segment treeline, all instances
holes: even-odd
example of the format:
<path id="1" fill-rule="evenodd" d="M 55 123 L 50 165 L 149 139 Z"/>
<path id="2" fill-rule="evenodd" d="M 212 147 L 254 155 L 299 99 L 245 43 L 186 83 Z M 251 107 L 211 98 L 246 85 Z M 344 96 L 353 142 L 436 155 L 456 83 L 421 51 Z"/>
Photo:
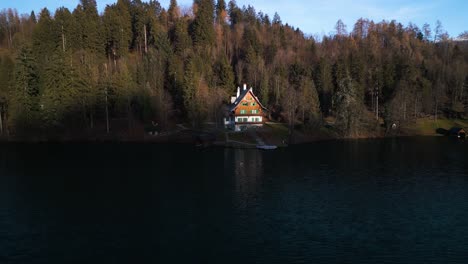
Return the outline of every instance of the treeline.
<path id="1" fill-rule="evenodd" d="M 427 23 L 421 29 L 412 24 L 405 27 L 396 21 L 378 23 L 365 19 L 358 19 L 350 33 L 341 21 L 337 22 L 334 34 L 318 39 L 306 35 L 298 29 L 283 23 L 278 13 L 272 18 L 250 6 L 241 8 L 233 1 L 195 0 L 191 8 L 182 8 L 173 0 L 166 11 L 157 1 L 119 0 L 99 14 L 95 0 L 81 0 L 76 9 L 58 8 L 53 14 L 45 7 L 39 14 L 19 15 L 14 9 L 3 10 L 0 14 L 0 133 L 18 135 L 69 131 L 82 132 L 112 130 L 119 120 L 125 124 L 124 129 L 131 131 L 154 121 L 164 128 L 175 122 L 189 122 L 195 125 L 208 121 L 220 121 L 223 115 L 222 109 L 237 86 L 247 82 L 269 110 L 272 119 L 313 127 L 321 124 L 326 117 L 336 120 L 336 128 L 345 135 L 355 135 L 363 128 L 379 126 L 379 119 L 387 125 L 408 123 L 424 115 L 458 117 L 466 115 L 468 103 L 468 46 L 466 42 L 451 40 L 439 21 L 433 32 Z"/>

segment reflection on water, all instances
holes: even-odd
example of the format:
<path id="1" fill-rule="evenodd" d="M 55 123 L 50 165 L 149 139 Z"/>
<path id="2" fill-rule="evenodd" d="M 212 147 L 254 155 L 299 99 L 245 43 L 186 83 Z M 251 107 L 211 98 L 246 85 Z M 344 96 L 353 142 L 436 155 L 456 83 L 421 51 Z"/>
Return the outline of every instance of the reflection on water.
<path id="1" fill-rule="evenodd" d="M 73 144 L 5 145 L 0 148 L 0 263 L 266 263 L 468 263 L 468 164 L 466 160 L 467 144 L 442 138 L 398 139 L 320 142 L 270 151 L 213 148 L 199 149 L 188 146 L 137 144 Z"/>
<path id="2" fill-rule="evenodd" d="M 234 191 L 236 192 L 237 204 L 240 208 L 245 208 L 250 203 L 254 202 L 253 200 L 258 194 L 258 189 L 261 182 L 263 173 L 262 154 L 259 150 L 229 149 L 226 148 L 224 158 L 226 163 L 230 163 L 233 169 Z"/>

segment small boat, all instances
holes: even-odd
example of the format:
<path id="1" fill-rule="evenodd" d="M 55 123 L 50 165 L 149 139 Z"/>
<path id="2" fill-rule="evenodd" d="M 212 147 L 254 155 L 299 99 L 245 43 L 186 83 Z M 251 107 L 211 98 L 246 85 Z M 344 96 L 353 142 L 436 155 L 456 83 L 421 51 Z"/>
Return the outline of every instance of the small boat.
<path id="1" fill-rule="evenodd" d="M 258 145 L 256 146 L 258 149 L 269 150 L 273 150 L 277 148 L 277 146 L 275 145 Z"/>

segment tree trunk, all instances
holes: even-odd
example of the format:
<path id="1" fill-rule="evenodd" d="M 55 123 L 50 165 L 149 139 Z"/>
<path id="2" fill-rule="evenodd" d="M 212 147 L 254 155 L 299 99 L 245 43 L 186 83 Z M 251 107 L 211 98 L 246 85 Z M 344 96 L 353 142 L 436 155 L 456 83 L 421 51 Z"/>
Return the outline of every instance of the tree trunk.
<path id="1" fill-rule="evenodd" d="M 416 120 L 417 114 L 417 96 L 415 97 L 414 112 L 414 117 Z"/>
<path id="2" fill-rule="evenodd" d="M 1 110 L 3 110 L 1 107 L 0 112 L 0 135 L 3 135 L 3 129 L 4 131 L 3 126 L 3 111 Z"/>
<path id="3" fill-rule="evenodd" d="M 92 108 L 90 111 L 90 128 L 93 129 L 94 127 L 94 118 Z"/>
<path id="4" fill-rule="evenodd" d="M 404 103 L 403 115 L 403 119 L 406 120 L 406 100 Z"/>
<path id="5" fill-rule="evenodd" d="M 105 106 L 106 122 L 106 131 L 108 135 L 109 133 L 109 122 L 108 105 L 108 97 L 107 88 L 106 86 L 105 95 Z"/>
<path id="6" fill-rule="evenodd" d="M 62 37 L 62 44 L 63 52 L 65 52 L 65 39 L 63 31 L 63 25 L 62 25 L 61 29 L 62 31 L 62 35 L 61 33 Z"/>
<path id="7" fill-rule="evenodd" d="M 147 34 L 146 25 L 144 25 L 144 34 L 145 48 L 145 55 L 148 51 L 147 46 Z"/>
<path id="8" fill-rule="evenodd" d="M 12 38 L 11 29 L 8 30 L 9 34 L 9 43 L 8 41 L 9 45 L 10 50 L 12 46 Z"/>
<path id="9" fill-rule="evenodd" d="M 82 112 L 83 124 L 86 124 L 87 122 L 87 111 L 86 106 L 84 102 L 84 100 L 82 100 Z"/>
<path id="10" fill-rule="evenodd" d="M 127 98 L 127 113 L 128 125 L 128 129 L 129 137 L 132 133 L 132 118 L 131 109 L 130 98 Z"/>
<path id="11" fill-rule="evenodd" d="M 108 135 L 109 133 L 109 122 L 108 105 L 108 92 L 107 85 L 106 83 L 105 92 L 105 106 L 106 124 L 106 131 Z M 108 64 L 104 64 L 106 74 L 106 78 L 109 78 L 108 69 Z M 110 58 L 110 53 L 109 55 L 109 60 Z M 110 61 L 109 62 L 110 64 Z"/>
<path id="12" fill-rule="evenodd" d="M 379 98 L 377 94 L 376 99 L 376 118 L 378 122 L 379 119 Z"/>

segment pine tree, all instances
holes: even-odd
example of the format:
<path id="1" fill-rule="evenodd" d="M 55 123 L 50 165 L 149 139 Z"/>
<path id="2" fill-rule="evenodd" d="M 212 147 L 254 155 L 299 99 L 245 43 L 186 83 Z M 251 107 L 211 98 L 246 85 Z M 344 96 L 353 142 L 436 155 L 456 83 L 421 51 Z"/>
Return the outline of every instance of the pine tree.
<path id="1" fill-rule="evenodd" d="M 346 77 L 341 79 L 339 82 L 337 90 L 334 96 L 334 100 L 336 105 L 336 114 L 338 126 L 344 136 L 354 136 L 359 133 L 361 112 L 363 111 L 362 102 L 356 87 L 356 83 L 349 77 L 349 74 L 346 74 Z"/>
<path id="2" fill-rule="evenodd" d="M 216 85 L 218 86 L 227 92 L 231 92 L 233 85 L 234 87 L 234 77 L 233 70 L 226 57 L 227 56 L 222 56 L 214 66 L 214 73 L 217 78 Z"/>
<path id="3" fill-rule="evenodd" d="M 39 20 L 33 32 L 33 47 L 34 53 L 40 65 L 45 65 L 48 61 L 53 52 L 59 47 L 60 39 L 60 32 L 57 28 L 57 25 L 52 18 L 48 9 L 44 8 L 40 14 Z"/>
<path id="4" fill-rule="evenodd" d="M 321 58 L 318 66 L 317 73 L 317 79 L 316 81 L 318 89 L 322 110 L 325 115 L 329 115 L 332 107 L 333 84 L 333 80 L 330 63 L 324 58 Z"/>
<path id="5" fill-rule="evenodd" d="M 195 3 L 197 6 L 197 11 L 195 19 L 192 26 L 192 37 L 195 45 L 199 48 L 213 46 L 215 38 L 215 34 L 213 25 L 214 19 L 214 5 L 213 0 L 196 0 Z"/>
<path id="6" fill-rule="evenodd" d="M 60 31 L 58 33 L 60 36 L 60 47 L 63 52 L 70 51 L 71 44 L 74 39 L 72 36 L 73 32 L 76 28 L 76 24 L 74 18 L 68 9 L 64 7 L 57 9 L 55 13 L 55 17 L 56 29 Z"/>
<path id="7" fill-rule="evenodd" d="M 14 64 L 13 60 L 7 55 L 1 55 L 0 58 L 0 135 L 4 135 L 7 130 L 6 128 L 8 107 L 11 100 L 12 93 L 12 89 L 14 84 L 14 71 L 13 73 Z"/>
<path id="8" fill-rule="evenodd" d="M 264 72 L 261 79 L 260 86 L 260 99 L 263 105 L 269 105 L 270 85 L 268 75 L 266 72 Z"/>
<path id="9" fill-rule="evenodd" d="M 242 21 L 242 13 L 238 6 L 237 5 L 235 0 L 230 0 L 228 4 L 228 13 L 230 20 L 232 28 L 233 27 Z"/>
<path id="10" fill-rule="evenodd" d="M 180 17 L 180 9 L 178 5 L 176 0 L 170 0 L 170 4 L 168 10 L 168 19 L 169 25 L 170 27 L 174 25 Z"/>
<path id="11" fill-rule="evenodd" d="M 216 6 L 216 20 L 218 24 L 224 24 L 227 15 L 226 10 L 226 4 L 224 0 L 218 0 Z"/>
<path id="12" fill-rule="evenodd" d="M 282 23 L 281 19 L 278 13 L 276 12 L 275 12 L 272 22 L 274 25 L 281 25 Z"/>
<path id="13" fill-rule="evenodd" d="M 199 121 L 198 111 L 196 103 L 196 86 L 195 88 L 197 82 L 195 74 L 196 69 L 195 68 L 195 64 L 193 58 L 190 58 L 186 66 L 184 75 L 183 86 L 183 102 L 186 113 L 188 117 L 192 120 L 194 125 Z"/>
<path id="14" fill-rule="evenodd" d="M 10 122 L 18 134 L 27 133 L 38 128 L 39 126 L 39 106 L 38 102 L 39 88 L 39 79 L 37 65 L 35 58 L 30 47 L 24 45 L 21 49 L 16 59 L 15 67 L 14 86 L 14 90 L 12 94 L 12 98 L 10 110 Z"/>
<path id="15" fill-rule="evenodd" d="M 56 128 L 62 126 L 66 117 L 71 113 L 75 111 L 78 101 L 78 92 L 76 86 L 85 85 L 81 83 L 75 75 L 66 58 L 61 50 L 57 50 L 52 56 L 51 59 L 46 68 L 43 77 L 43 89 L 40 100 L 42 119 L 43 119 L 45 128 Z"/>
<path id="16" fill-rule="evenodd" d="M 127 4 L 123 0 L 119 0 L 117 3 L 106 7 L 103 18 L 103 24 L 105 32 L 106 46 L 106 51 L 108 56 L 113 58 L 114 62 L 118 58 L 119 58 L 127 54 L 130 46 L 132 37 L 131 24 L 131 18 Z"/>
<path id="17" fill-rule="evenodd" d="M 72 69 L 73 73 L 72 77 L 74 78 L 72 87 L 75 91 L 76 96 L 74 100 L 75 100 L 81 104 L 81 108 L 80 110 L 82 113 L 84 123 L 89 124 L 89 126 L 92 130 L 94 128 L 96 107 L 97 107 L 101 93 L 99 89 L 98 82 L 99 75 L 97 67 L 95 65 L 88 63 Z"/>
<path id="18" fill-rule="evenodd" d="M 175 53 L 180 56 L 185 57 L 189 54 L 189 52 L 191 49 L 192 45 L 192 41 L 189 34 L 188 33 L 188 25 L 186 21 L 184 20 L 178 20 L 175 24 L 172 34 L 172 39 L 174 50 Z"/>
<path id="19" fill-rule="evenodd" d="M 304 124 L 309 124 L 314 125 L 318 123 L 320 114 L 320 104 L 317 91 L 314 82 L 309 77 L 303 76 L 300 81 L 299 88 L 299 97 L 298 101 L 299 111 L 301 114 L 301 118 Z"/>
<path id="20" fill-rule="evenodd" d="M 147 5 L 140 0 L 134 0 L 130 5 L 129 9 L 131 17 L 132 36 L 131 45 L 131 49 L 138 51 L 141 55 L 144 50 L 147 54 L 147 27 L 149 22 L 149 18 L 146 11 Z M 146 43 L 145 40 L 145 35 L 146 37 Z"/>
<path id="21" fill-rule="evenodd" d="M 33 22 L 35 25 L 37 22 L 36 16 L 34 11 L 31 11 L 30 16 L 30 18 L 29 18 L 31 22 Z"/>
<path id="22" fill-rule="evenodd" d="M 104 50 L 102 45 L 103 41 L 103 35 L 101 29 L 101 19 L 99 16 L 97 8 L 97 4 L 95 0 L 80 0 L 81 4 L 77 6 L 78 11 L 80 8 L 82 12 L 82 16 L 79 16 L 77 21 L 79 25 L 80 29 L 83 48 L 91 54 L 102 54 Z"/>

